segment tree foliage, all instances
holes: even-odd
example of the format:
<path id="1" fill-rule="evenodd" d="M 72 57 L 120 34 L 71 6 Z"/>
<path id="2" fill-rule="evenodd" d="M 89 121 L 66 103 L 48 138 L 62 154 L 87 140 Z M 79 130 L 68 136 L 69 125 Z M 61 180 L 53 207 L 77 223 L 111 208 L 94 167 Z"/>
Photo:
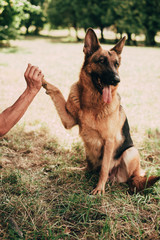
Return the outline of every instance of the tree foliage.
<path id="1" fill-rule="evenodd" d="M 160 0 L 125 0 L 121 1 L 117 0 L 88 0 L 90 1 L 82 0 L 7 0 L 0 0 L 0 40 L 5 39 L 16 38 L 21 25 L 26 27 L 26 34 L 28 34 L 30 26 L 34 26 L 35 32 L 33 33 L 38 34 L 43 27 L 46 20 L 50 23 L 52 28 L 65 27 L 66 28 L 74 27 L 77 34 L 79 28 L 83 28 L 86 30 L 88 27 L 99 28 L 101 32 L 101 40 L 104 40 L 103 30 L 110 27 L 117 33 L 123 34 L 124 32 L 128 37 L 128 44 L 132 43 L 132 36 L 133 32 L 135 35 L 143 33 L 146 36 L 145 45 L 155 45 L 155 37 L 158 31 L 160 31 Z M 78 33 L 77 38 L 78 40 Z"/>
<path id="2" fill-rule="evenodd" d="M 63 27 L 74 27 L 77 33 L 78 24 L 80 19 L 79 16 L 79 10 L 80 10 L 79 6 L 81 5 L 81 1 L 75 0 L 69 1 L 71 0 L 52 0 L 49 5 L 48 10 L 48 17 L 52 28 Z M 78 36 L 77 37 L 78 39 Z"/>
<path id="3" fill-rule="evenodd" d="M 98 1 L 100 0 L 92 0 L 88 1 L 84 0 L 78 1 L 80 0 L 71 0 L 73 1 L 65 0 L 51 0 L 48 10 L 49 21 L 50 21 L 52 27 L 74 27 L 76 31 L 80 27 L 85 29 L 85 30 L 89 27 L 100 28 L 101 32 L 101 37 L 103 40 L 103 30 L 105 27 L 109 27 L 112 23 L 112 19 L 111 12 L 109 8 L 109 5 L 111 0 L 105 1 L 107 0 Z"/>
<path id="4" fill-rule="evenodd" d="M 122 33 L 126 33 L 128 37 L 128 44 L 131 44 L 132 40 L 131 39 L 131 33 L 138 34 L 142 33 L 143 29 L 142 18 L 142 14 L 140 10 L 140 8 L 141 2 L 140 2 L 136 0 L 125 0 L 123 1 L 113 0 L 112 4 L 112 8 L 113 22 L 114 28 L 116 32 L 122 34 Z"/>
<path id="5" fill-rule="evenodd" d="M 104 28 L 109 27 L 112 25 L 113 21 L 113 17 L 111 13 L 111 9 L 110 6 L 112 1 L 110 0 L 101 0 L 103 1 L 95 0 L 89 0 L 87 4 L 87 10 L 88 10 L 86 18 L 88 18 L 88 23 L 90 23 L 90 27 L 91 26 L 95 28 L 99 28 L 101 31 L 101 39 L 103 42 L 104 38 L 103 33 Z M 84 0 L 84 6 L 83 6 L 85 9 L 85 2 Z M 80 22 L 83 23 L 83 22 L 84 21 Z"/>
<path id="6" fill-rule="evenodd" d="M 132 33 L 137 34 L 144 33 L 146 37 L 146 45 L 152 45 L 156 43 L 154 39 L 157 32 L 160 31 L 160 0 L 140 0 L 142 1 L 134 0 L 125 0 L 121 1 L 117 0 L 88 0 L 90 1 L 82 0 L 71 0 L 73 1 L 65 0 L 51 0 L 49 6 L 48 10 L 49 20 L 52 27 L 68 27 L 72 26 L 76 30 L 80 27 L 85 29 L 85 31 L 88 27 L 99 28 L 101 31 L 101 38 L 103 41 L 103 32 L 104 28 L 108 27 L 112 27 L 114 31 L 121 34 L 125 32 L 128 36 L 128 43 L 130 44 L 132 41 Z"/>
<path id="7" fill-rule="evenodd" d="M 25 7 L 24 12 L 25 13 L 27 17 L 21 22 L 21 25 L 26 27 L 26 34 L 30 33 L 29 32 L 29 28 L 30 26 L 34 26 L 35 28 L 34 32 L 36 35 L 40 33 L 39 32 L 43 27 L 43 26 L 46 21 L 43 9 L 42 9 L 44 6 L 45 0 L 28 0 L 31 6 L 32 4 L 32 9 L 30 8 L 26 9 Z"/>
<path id="8" fill-rule="evenodd" d="M 142 0 L 142 6 L 141 10 L 143 14 L 142 15 L 142 23 L 144 27 L 144 33 L 146 37 L 145 43 L 147 44 L 145 45 L 155 45 L 155 36 L 160 29 L 160 1 L 158 0 L 151 0 L 153 1 L 147 0 Z"/>
<path id="9" fill-rule="evenodd" d="M 0 40 L 12 38 L 15 38 L 17 34 L 17 27 L 19 26 L 17 21 L 16 16 L 18 12 L 18 9 L 16 8 L 17 2 L 13 6 L 13 1 L 7 0 L 5 0 L 0 2 Z"/>
<path id="10" fill-rule="evenodd" d="M 20 27 L 26 23 L 31 18 L 31 14 L 33 16 L 35 16 L 35 25 L 37 24 L 39 20 L 36 17 L 40 15 L 41 13 L 41 7 L 33 4 L 30 1 L 26 0 L 1 0 L 0 3 L 0 40 L 3 40 L 14 39 L 18 37 Z M 37 19 L 37 23 L 36 21 Z"/>

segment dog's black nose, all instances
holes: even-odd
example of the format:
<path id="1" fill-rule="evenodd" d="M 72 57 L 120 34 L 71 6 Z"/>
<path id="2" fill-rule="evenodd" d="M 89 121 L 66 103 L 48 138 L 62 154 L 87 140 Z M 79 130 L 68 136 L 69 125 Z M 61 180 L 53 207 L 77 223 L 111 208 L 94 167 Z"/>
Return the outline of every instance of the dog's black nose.
<path id="1" fill-rule="evenodd" d="M 120 81 L 120 77 L 117 75 L 115 75 L 114 80 L 116 84 L 117 82 L 117 85 Z"/>
<path id="2" fill-rule="evenodd" d="M 118 75 L 115 75 L 112 81 L 112 85 L 116 86 L 120 81 L 120 79 Z"/>

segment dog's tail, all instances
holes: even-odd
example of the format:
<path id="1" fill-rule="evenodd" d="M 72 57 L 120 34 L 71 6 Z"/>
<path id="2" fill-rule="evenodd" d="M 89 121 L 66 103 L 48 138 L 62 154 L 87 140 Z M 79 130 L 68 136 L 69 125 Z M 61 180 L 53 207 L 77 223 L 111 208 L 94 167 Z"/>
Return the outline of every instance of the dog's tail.
<path id="1" fill-rule="evenodd" d="M 145 189 L 146 188 L 148 188 L 155 184 L 159 179 L 160 181 L 160 176 L 149 176 L 151 177 L 143 176 L 135 176 L 131 178 L 130 178 L 128 182 L 129 186 L 129 192 L 130 194 L 137 193 Z"/>

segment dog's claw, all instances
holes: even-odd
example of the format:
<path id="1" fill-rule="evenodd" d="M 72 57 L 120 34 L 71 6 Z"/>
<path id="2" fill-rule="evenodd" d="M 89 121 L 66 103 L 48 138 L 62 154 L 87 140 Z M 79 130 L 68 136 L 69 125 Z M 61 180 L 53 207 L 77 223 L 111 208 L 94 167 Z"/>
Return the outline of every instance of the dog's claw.
<path id="1" fill-rule="evenodd" d="M 97 187 L 91 192 L 91 194 L 96 195 L 104 195 L 105 193 L 105 189 L 101 188 L 103 189 L 101 189 Z"/>
<path id="2" fill-rule="evenodd" d="M 42 85 L 45 89 L 47 86 L 47 84 L 46 83 L 42 83 Z"/>

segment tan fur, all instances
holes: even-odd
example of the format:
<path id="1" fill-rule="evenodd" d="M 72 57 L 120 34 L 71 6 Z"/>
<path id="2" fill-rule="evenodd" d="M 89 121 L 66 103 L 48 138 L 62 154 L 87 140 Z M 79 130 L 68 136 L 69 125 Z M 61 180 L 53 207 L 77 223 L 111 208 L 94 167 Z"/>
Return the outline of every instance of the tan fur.
<path id="1" fill-rule="evenodd" d="M 100 64 L 96 64 L 97 59 L 101 56 L 107 57 L 110 68 L 118 75 L 118 69 L 115 69 L 114 64 L 118 60 L 120 65 L 121 58 L 120 54 L 124 45 L 125 39 L 122 39 L 114 48 L 109 51 L 103 50 L 94 35 L 92 31 L 86 34 L 84 50 L 86 59 L 81 70 L 79 81 L 72 85 L 67 102 L 58 88 L 48 83 L 44 79 L 43 86 L 47 91 L 45 92 L 50 95 L 54 103 L 58 113 L 65 128 L 69 129 L 70 128 L 77 124 L 79 127 L 79 134 L 83 140 L 86 153 L 86 159 L 88 163 L 88 169 L 96 170 L 96 169 L 100 168 L 100 174 L 98 183 L 96 187 L 93 191 L 93 194 L 105 193 L 105 185 L 108 179 L 120 182 L 127 182 L 132 177 L 141 176 L 140 158 L 137 150 L 133 147 L 125 150 L 119 159 L 115 160 L 114 155 L 117 148 L 121 145 L 123 141 L 122 128 L 126 119 L 126 116 L 124 111 L 120 104 L 120 98 L 117 92 L 117 86 L 111 86 L 112 101 L 109 105 L 103 101 L 101 93 L 97 91 L 91 79 L 91 73 L 96 71 L 99 75 L 103 69 Z"/>

